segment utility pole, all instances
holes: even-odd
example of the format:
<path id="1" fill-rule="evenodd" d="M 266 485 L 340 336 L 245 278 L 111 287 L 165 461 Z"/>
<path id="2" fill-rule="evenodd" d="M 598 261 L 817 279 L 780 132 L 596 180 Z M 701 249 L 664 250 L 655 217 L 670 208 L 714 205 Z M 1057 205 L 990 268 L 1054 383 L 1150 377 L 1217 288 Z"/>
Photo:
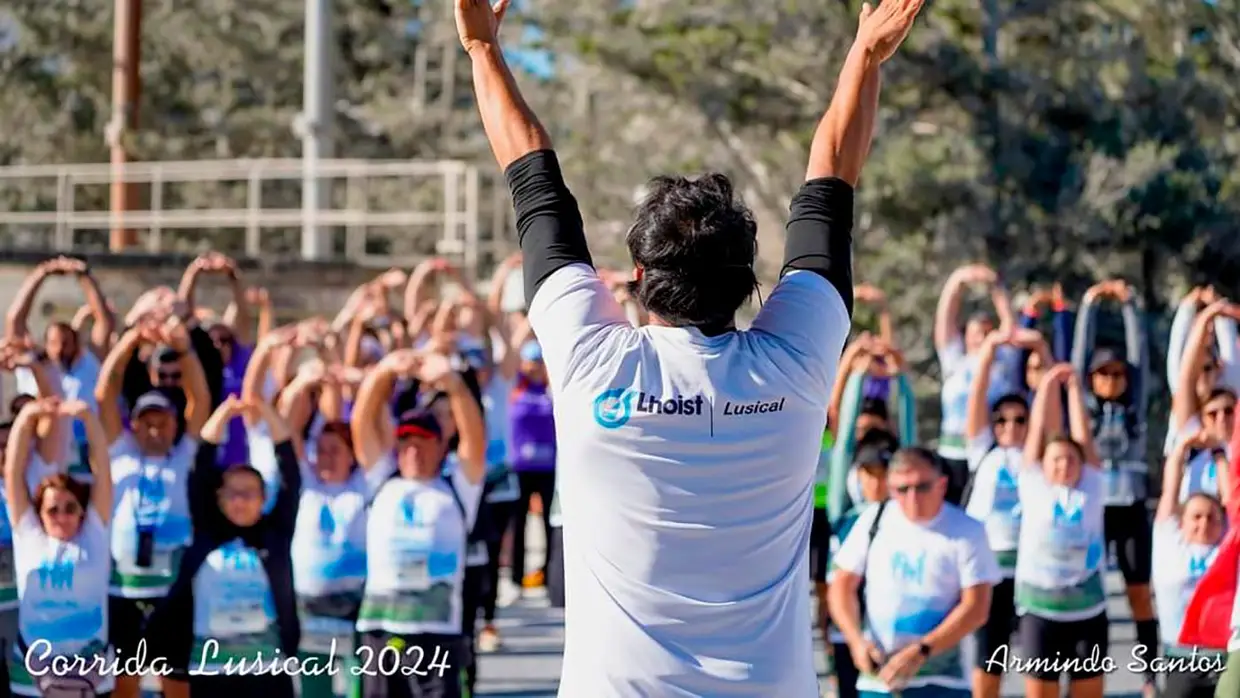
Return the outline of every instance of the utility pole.
<path id="1" fill-rule="evenodd" d="M 990 139 L 991 183 L 992 191 L 990 232 L 986 237 L 992 242 L 987 245 L 987 253 L 997 257 L 989 261 L 996 263 L 1006 258 L 1006 242 L 1004 235 L 1003 204 L 1001 190 L 1003 175 L 1000 163 L 1003 156 L 1002 137 L 1002 121 L 1000 101 L 999 69 L 1000 65 L 998 45 L 1000 28 L 1002 21 L 999 0 L 981 0 L 984 17 L 983 26 L 983 44 L 988 128 Z"/>
<path id="2" fill-rule="evenodd" d="M 304 86 L 303 111 L 299 125 L 303 148 L 303 186 L 302 190 L 303 220 L 301 247 L 303 259 L 318 260 L 327 258 L 332 253 L 330 231 L 319 224 L 319 211 L 330 208 L 331 180 L 323 180 L 319 175 L 319 159 L 334 157 L 334 108 L 332 54 L 332 0 L 306 0 L 305 9 Z"/>
<path id="3" fill-rule="evenodd" d="M 142 0 L 114 0 L 113 111 L 112 120 L 108 127 L 107 137 L 111 150 L 112 179 L 111 190 L 111 214 L 110 251 L 121 252 L 137 243 L 136 230 L 125 228 L 124 221 L 125 213 L 133 209 L 136 199 L 136 188 L 123 177 L 128 157 L 125 146 L 129 136 L 137 126 L 138 108 L 140 96 L 140 59 Z"/>

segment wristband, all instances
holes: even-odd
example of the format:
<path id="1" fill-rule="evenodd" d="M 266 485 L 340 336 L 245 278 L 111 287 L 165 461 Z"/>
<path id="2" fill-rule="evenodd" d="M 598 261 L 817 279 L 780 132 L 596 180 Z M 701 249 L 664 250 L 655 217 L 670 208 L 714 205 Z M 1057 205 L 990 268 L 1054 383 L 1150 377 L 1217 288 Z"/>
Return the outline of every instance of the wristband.
<path id="1" fill-rule="evenodd" d="M 923 659 L 927 659 L 931 656 L 932 648 L 928 644 L 924 642 L 920 642 L 918 646 L 919 652 Z"/>

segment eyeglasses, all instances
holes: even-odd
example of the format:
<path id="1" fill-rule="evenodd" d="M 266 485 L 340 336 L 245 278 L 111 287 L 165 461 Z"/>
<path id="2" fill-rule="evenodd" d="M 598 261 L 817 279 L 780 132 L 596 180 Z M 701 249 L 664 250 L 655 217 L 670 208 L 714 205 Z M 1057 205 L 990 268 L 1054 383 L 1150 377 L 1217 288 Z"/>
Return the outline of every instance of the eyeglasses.
<path id="1" fill-rule="evenodd" d="M 904 485 L 893 485 L 890 489 L 898 495 L 906 495 L 911 491 L 917 494 L 925 494 L 930 492 L 934 486 L 934 482 L 921 482 L 916 484 Z"/>
<path id="2" fill-rule="evenodd" d="M 76 517 L 82 513 L 82 508 L 75 502 L 68 502 L 61 505 L 54 505 L 44 510 L 45 515 L 56 517 L 61 516 Z"/>
<path id="3" fill-rule="evenodd" d="M 1112 369 L 1110 370 L 1100 370 L 1095 372 L 1094 375 L 1097 376 L 1115 380 L 1127 378 L 1127 372 L 1122 369 Z"/>
<path id="4" fill-rule="evenodd" d="M 1212 363 L 1211 364 L 1207 364 L 1202 367 L 1202 373 L 1214 373 L 1218 371 L 1220 367 L 1216 364 Z"/>
<path id="5" fill-rule="evenodd" d="M 179 383 L 182 379 L 182 372 L 159 372 L 157 376 L 160 383 Z"/>
<path id="6" fill-rule="evenodd" d="M 1006 425 L 1010 423 L 1015 426 L 1022 426 L 1026 425 L 1028 420 L 1026 416 L 1020 416 L 1009 418 L 1001 416 L 993 418 L 993 425 L 997 427 Z"/>

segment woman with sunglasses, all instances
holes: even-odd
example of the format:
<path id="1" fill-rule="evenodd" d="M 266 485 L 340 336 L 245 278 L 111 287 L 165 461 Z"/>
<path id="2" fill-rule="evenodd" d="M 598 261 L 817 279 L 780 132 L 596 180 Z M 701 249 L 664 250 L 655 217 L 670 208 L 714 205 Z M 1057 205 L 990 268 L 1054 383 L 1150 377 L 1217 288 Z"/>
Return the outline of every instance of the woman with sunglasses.
<path id="1" fill-rule="evenodd" d="M 301 487 L 301 473 L 286 425 L 269 402 L 248 403 L 229 395 L 202 428 L 202 443 L 189 481 L 194 531 L 193 542 L 185 553 L 170 592 L 151 620 L 152 639 L 167 651 L 171 668 L 189 673 L 190 694 L 244 698 L 292 698 L 295 686 L 283 658 L 297 656 L 300 634 L 293 581 L 291 551 Z M 273 509 L 264 514 L 265 487 L 262 473 L 244 462 L 221 468 L 216 464 L 216 450 L 231 421 L 239 416 L 251 423 L 263 422 L 272 437 L 280 470 L 280 488 Z"/>
<path id="2" fill-rule="evenodd" d="M 1055 658 L 1064 661 L 1056 667 L 1033 666 L 1025 673 L 1027 698 L 1060 698 L 1061 666 L 1069 676 L 1069 691 L 1074 698 L 1100 698 L 1104 693 L 1103 667 L 1089 662 L 1092 653 L 1107 657 L 1109 625 L 1106 613 L 1104 508 L 1106 489 L 1097 461 L 1081 381 L 1070 364 L 1057 364 L 1046 374 L 1035 396 L 1018 485 L 1021 520 L 1015 576 L 1015 598 L 1022 615 L 1019 622 L 1020 645 L 1023 659 Z M 1070 436 L 1058 433 L 1055 406 L 1066 386 Z"/>
<path id="3" fill-rule="evenodd" d="M 1152 647 L 1158 644 L 1158 630 L 1150 586 L 1152 562 L 1152 525 L 1147 504 L 1150 490 L 1147 442 L 1150 364 L 1148 341 L 1139 316 L 1133 289 L 1122 280 L 1110 280 L 1094 285 L 1086 293 L 1079 308 L 1073 350 L 1073 365 L 1085 383 L 1085 400 L 1091 420 L 1093 438 L 1106 484 L 1105 532 L 1108 546 L 1114 546 L 1137 632 L 1137 643 Z M 1123 347 L 1099 346 L 1096 338 L 1099 313 L 1103 300 L 1117 305 L 1123 320 L 1125 342 Z M 1155 673 L 1146 671 L 1143 694 L 1151 697 L 1156 692 Z"/>
<path id="4" fill-rule="evenodd" d="M 18 695 L 39 696 L 59 688 L 74 688 L 88 695 L 109 695 L 114 687 L 114 676 L 89 666 L 98 660 L 112 661 L 108 640 L 107 609 L 111 567 L 108 526 L 111 519 L 113 491 L 106 435 L 98 418 L 85 402 L 78 400 L 61 403 L 51 398 L 29 403 L 17 417 L 7 449 L 5 465 L 5 496 L 13 540 L 19 611 L 18 651 L 8 657 L 12 692 Z M 78 419 L 85 426 L 94 485 L 86 485 L 61 472 L 41 478 L 32 498 L 27 480 L 40 420 Z M 53 657 L 76 657 L 82 661 L 71 664 L 70 674 L 48 670 Z"/>
<path id="5" fill-rule="evenodd" d="M 988 399 L 991 367 L 1000 346 L 1011 346 L 1025 350 L 1051 365 L 1049 348 L 1038 332 L 1022 328 L 1014 333 L 1003 330 L 992 332 L 983 344 L 979 354 L 978 368 L 970 397 L 966 436 L 969 440 L 969 466 L 972 474 L 966 499 L 966 513 L 984 523 L 990 547 L 998 562 L 1003 579 L 993 588 L 989 618 L 977 635 L 977 665 L 973 670 L 973 695 L 978 698 L 996 698 L 1000 695 L 1003 667 L 988 660 L 1009 643 L 1015 627 L 1015 575 L 1020 526 L 1018 482 L 1028 429 L 1029 403 L 1022 394 L 1003 395 L 991 406 Z M 1050 410 L 1058 412 L 1053 400 Z M 1062 423 L 1055 415 L 1053 423 Z"/>
<path id="6" fill-rule="evenodd" d="M 1153 556 L 1159 562 L 1152 572 L 1164 655 L 1167 661 L 1160 672 L 1166 677 L 1162 698 L 1213 698 L 1220 676 L 1211 667 L 1222 666 L 1224 659 L 1220 653 L 1200 648 L 1179 646 L 1179 636 L 1185 613 L 1196 587 L 1216 556 L 1225 530 L 1225 513 L 1218 496 L 1199 491 L 1185 496 L 1181 494 L 1188 483 L 1185 465 L 1189 452 L 1196 451 L 1204 454 L 1223 476 L 1225 492 L 1228 466 L 1223 442 L 1216 432 L 1203 430 L 1178 441 L 1163 471 L 1163 485 L 1153 533 Z M 1139 659 L 1146 662 L 1159 661 L 1157 648 L 1145 647 Z"/>
<path id="7" fill-rule="evenodd" d="M 1240 307 L 1223 300 L 1217 300 L 1196 317 L 1186 339 L 1183 356 L 1179 362 L 1179 372 L 1172 396 L 1172 412 L 1167 443 L 1168 455 L 1179 438 L 1197 433 L 1205 426 L 1201 418 L 1205 407 L 1223 393 L 1235 391 L 1222 380 L 1223 363 L 1213 335 L 1220 334 L 1215 328 L 1221 324 L 1230 324 L 1240 317 Z M 1215 431 L 1221 426 L 1216 424 Z"/>

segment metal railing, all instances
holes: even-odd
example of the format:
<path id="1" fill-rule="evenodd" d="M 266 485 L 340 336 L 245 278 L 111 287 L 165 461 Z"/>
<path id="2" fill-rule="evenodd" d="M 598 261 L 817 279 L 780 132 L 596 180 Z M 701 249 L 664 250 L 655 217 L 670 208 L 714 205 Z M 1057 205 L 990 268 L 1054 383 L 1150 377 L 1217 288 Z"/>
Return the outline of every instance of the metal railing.
<path id="1" fill-rule="evenodd" d="M 304 211 L 299 198 L 308 167 L 301 159 L 238 159 L 131 163 L 115 169 L 108 163 L 0 167 L 0 231 L 38 240 L 58 251 L 80 250 L 79 232 L 124 228 L 145 232 L 144 249 L 155 254 L 175 251 L 166 239 L 180 231 L 243 231 L 239 253 L 257 260 L 277 253 L 270 242 L 277 232 L 287 238 L 291 229 L 303 229 L 299 235 L 309 235 L 317 227 L 343 231 L 343 249 L 331 258 L 367 266 L 409 265 L 430 251 L 456 258 L 469 273 L 475 273 L 483 254 L 498 255 L 511 243 L 511 210 L 503 180 L 462 161 L 416 161 L 320 160 L 313 165 L 314 178 L 331 187 L 330 207 Z M 108 210 L 107 188 L 115 179 L 143 189 L 138 199 L 143 209 L 114 214 Z"/>

